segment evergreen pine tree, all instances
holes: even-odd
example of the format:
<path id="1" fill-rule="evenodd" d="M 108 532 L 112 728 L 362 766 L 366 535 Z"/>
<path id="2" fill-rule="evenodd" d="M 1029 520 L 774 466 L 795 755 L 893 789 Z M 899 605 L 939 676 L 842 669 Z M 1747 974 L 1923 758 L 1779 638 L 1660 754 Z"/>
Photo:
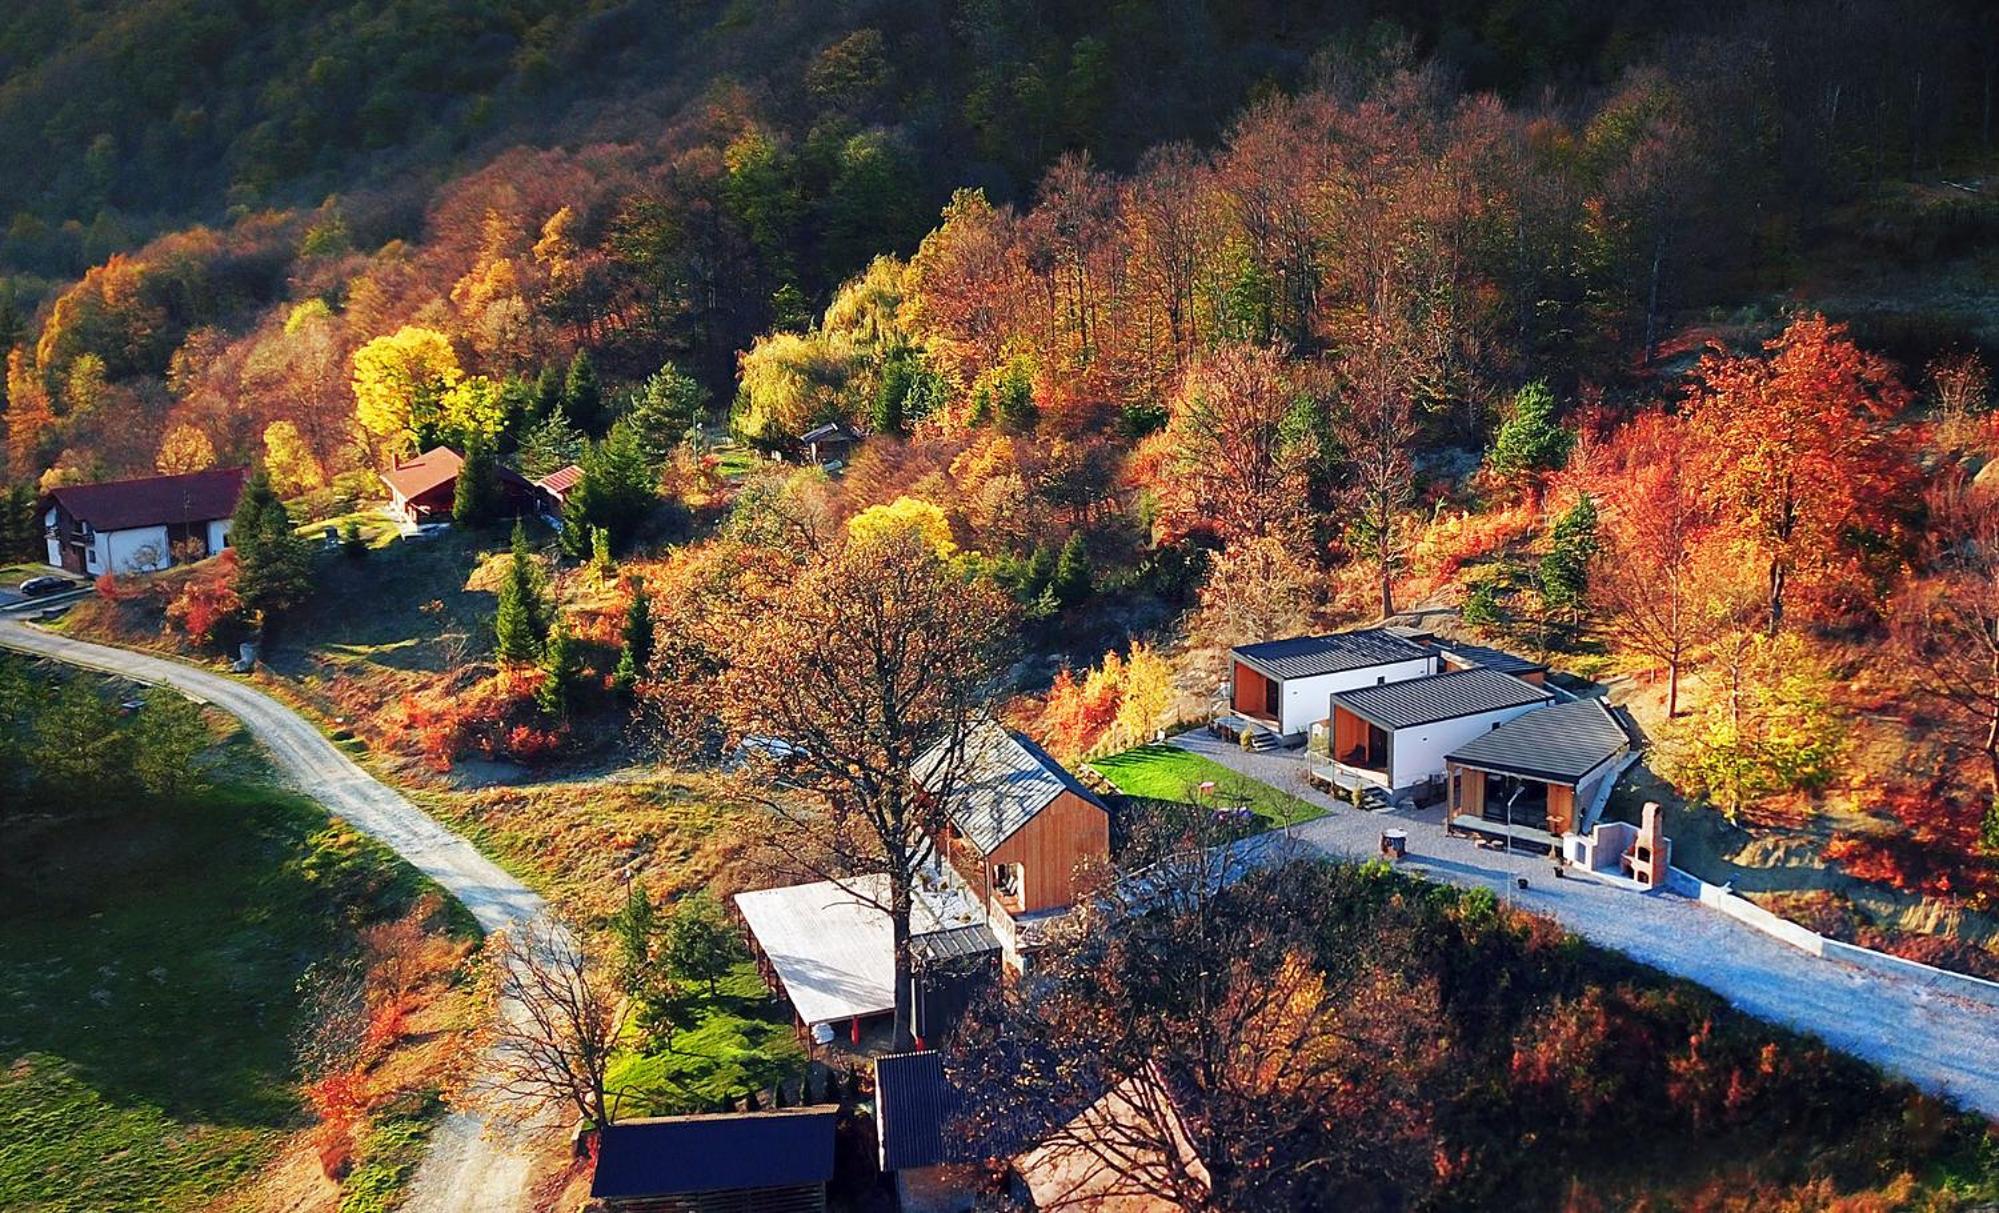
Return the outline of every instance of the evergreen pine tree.
<path id="1" fill-rule="evenodd" d="M 1056 562 L 1049 586 L 1060 605 L 1066 607 L 1073 606 L 1087 599 L 1093 591 L 1093 573 L 1089 554 L 1081 532 L 1073 532 L 1062 548 Z"/>
<path id="2" fill-rule="evenodd" d="M 550 718 L 566 717 L 581 670 L 580 658 L 566 625 L 558 614 L 548 633 L 543 649 L 541 668 L 545 677 L 535 693 L 537 705 Z"/>
<path id="3" fill-rule="evenodd" d="M 648 673 L 654 650 L 654 638 L 649 594 L 642 580 L 634 578 L 628 583 L 629 597 L 622 630 L 623 646 L 613 675 L 615 688 L 621 696 L 629 695 L 636 684 Z"/>
<path id="4" fill-rule="evenodd" d="M 565 499 L 563 539 L 565 553 L 578 560 L 592 556 L 592 527 L 601 527 L 608 531 L 613 548 L 622 547 L 657 504 L 656 477 L 634 430 L 623 421 L 613 426 L 603 440 L 589 445 L 579 464 L 584 474 Z"/>
<path id="5" fill-rule="evenodd" d="M 1575 440 L 1574 433 L 1560 425 L 1555 415 L 1557 402 L 1545 382 L 1535 381 L 1524 385 L 1516 394 L 1506 418 L 1497 431 L 1489 458 L 1491 469 L 1501 477 L 1513 477 L 1531 473 L 1556 470 L 1565 465 Z"/>
<path id="6" fill-rule="evenodd" d="M 497 459 L 489 441 L 476 433 L 467 442 L 462 465 L 454 485 L 453 523 L 460 528 L 475 529 L 489 524 L 499 513 L 499 491 L 497 477 Z"/>
<path id="7" fill-rule="evenodd" d="M 601 387 L 592 361 L 587 351 L 579 350 L 570 361 L 562 392 L 562 408 L 573 424 L 590 433 L 599 432 L 603 423 L 603 404 Z"/>
<path id="8" fill-rule="evenodd" d="M 547 606 L 541 577 L 528 546 L 524 525 L 517 523 L 513 533 L 510 567 L 500 587 L 495 619 L 496 647 L 501 659 L 519 662 L 532 661 L 542 655 L 542 637 L 546 629 Z"/>
<path id="9" fill-rule="evenodd" d="M 311 551 L 305 539 L 295 533 L 287 509 L 277 497 L 266 473 L 260 469 L 247 481 L 231 521 L 230 542 L 237 552 L 237 570 L 234 587 L 246 609 L 265 623 L 304 601 L 310 589 Z"/>
<path id="10" fill-rule="evenodd" d="M 1598 549 L 1598 518 L 1593 499 L 1585 493 L 1557 522 L 1550 532 L 1551 545 L 1540 566 L 1543 597 L 1550 608 L 1573 612 L 1581 606 L 1588 582 L 1588 568 Z"/>
<path id="11" fill-rule="evenodd" d="M 350 559 L 357 560 L 364 558 L 368 551 L 368 546 L 362 535 L 359 524 L 356 520 L 350 519 L 344 523 L 341 532 L 341 548 L 343 555 Z"/>

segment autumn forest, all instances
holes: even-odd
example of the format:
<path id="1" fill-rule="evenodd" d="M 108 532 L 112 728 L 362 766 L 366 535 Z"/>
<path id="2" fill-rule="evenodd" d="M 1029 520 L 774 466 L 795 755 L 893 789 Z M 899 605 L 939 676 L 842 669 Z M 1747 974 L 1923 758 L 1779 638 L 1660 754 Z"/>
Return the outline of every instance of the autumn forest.
<path id="1" fill-rule="evenodd" d="M 743 748 L 786 737 L 785 791 L 870 808 L 878 828 L 789 844 L 823 868 L 905 867 L 902 787 L 934 732 L 988 706 L 1066 765 L 1133 752 L 1211 714 L 1231 646 L 1403 619 L 1531 657 L 1568 696 L 1604 694 L 1630 716 L 1644 760 L 1609 812 L 1664 802 L 1679 864 L 1820 935 L 1999 981 L 1999 150 L 1999 16 L 1974 0 L 1222 2 L 593 0 L 19 3 L 0 16 L 1 559 L 40 561 L 44 495 L 69 485 L 249 466 L 231 551 L 153 576 L 103 575 L 62 625 L 71 635 L 213 662 L 260 643 L 265 682 L 377 775 L 399 780 L 596 936 L 645 940 L 630 893 L 710 908 L 781 865 L 743 814 L 787 809 L 735 769 Z M 1258 1158 L 1189 1207 L 1515 1208 L 1605 1209 L 1491 1126 L 1499 1104 L 1534 1107 L 1577 1150 L 1648 1131 L 1627 1106 L 1656 1099 L 1727 1157 L 1648 1208 L 1897 1208 L 1895 1193 L 1947 1193 L 1977 1133 L 1906 1090 L 1908 1114 L 1758 1187 L 1764 1164 L 1837 1135 L 1826 1108 L 1868 1106 L 1873 1072 L 1776 1045 L 1626 962 L 1583 958 L 1492 907 L 1346 871 L 1274 876 L 1218 901 L 1213 920 L 1248 933 L 1226 997 L 1276 988 L 1282 1030 L 1366 1040 L 1408 1063 L 1406 1090 L 1349 1057 L 1227 1147 Z M 790 1043 L 728 992 L 755 974 L 731 951 L 681 1032 L 744 1031 L 724 1066 L 636 1048 L 628 1062 L 647 1111 L 707 1111 L 789 1079 Z M 1183 1038 L 1166 922 L 1136 919 L 1052 965 L 1077 1020 L 1160 1001 L 1108 1038 L 1141 1062 Z M 932 638 L 907 703 L 849 752 L 815 699 L 866 700 L 842 667 L 899 628 Z M 463 455 L 450 536 L 402 543 L 382 518 L 383 474 L 440 445 Z M 1374 1134 L 1327 1178 L 1278 1177 L 1287 1140 L 1349 1116 Z M 1591 1105 L 1571 1053 L 1695 1041 Z M 500 490 L 575 467 L 556 527 L 515 523 Z M 1070 1020 L 1008 1006 L 974 1030 L 1073 1049 Z M 1359 963 L 1351 940 L 1376 919 L 1435 946 Z M 1328 888 L 1358 908 L 1336 924 L 1264 929 Z M 1525 977 L 1518 997 L 1455 986 L 1508 964 Z"/>

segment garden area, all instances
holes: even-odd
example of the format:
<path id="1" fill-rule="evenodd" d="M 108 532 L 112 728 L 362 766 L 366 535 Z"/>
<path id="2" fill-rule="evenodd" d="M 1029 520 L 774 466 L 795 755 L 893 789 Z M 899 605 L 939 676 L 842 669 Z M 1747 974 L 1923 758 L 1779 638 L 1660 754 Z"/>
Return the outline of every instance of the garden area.
<path id="1" fill-rule="evenodd" d="M 1217 809 L 1248 808 L 1269 829 L 1299 824 L 1325 814 L 1323 808 L 1198 755 L 1167 744 L 1150 744 L 1091 761 L 1088 765 L 1127 796 L 1213 806 Z M 1213 783 L 1212 791 L 1203 791 L 1204 785 Z"/>

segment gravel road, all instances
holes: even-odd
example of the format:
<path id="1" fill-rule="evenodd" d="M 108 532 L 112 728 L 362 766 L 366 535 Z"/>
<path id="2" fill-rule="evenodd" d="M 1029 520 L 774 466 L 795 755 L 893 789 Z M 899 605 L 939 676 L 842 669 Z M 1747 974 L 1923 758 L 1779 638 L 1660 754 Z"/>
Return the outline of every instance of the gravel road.
<path id="1" fill-rule="evenodd" d="M 457 898 L 487 932 L 552 921 L 542 899 L 392 789 L 373 778 L 289 707 L 236 679 L 166 659 L 71 639 L 11 620 L 0 620 L 0 647 L 152 685 L 165 685 L 235 715 L 270 753 L 278 766 L 304 791 L 341 818 L 383 842 Z M 440 1121 L 402 1209 L 410 1213 L 526 1213 L 535 1146 L 547 1144 L 491 1124 L 474 1112 L 455 1111 Z"/>
<path id="2" fill-rule="evenodd" d="M 1911 979 L 1862 969 L 1800 951 L 1696 902 L 1667 893 L 1641 893 L 1586 878 L 1554 879 L 1549 859 L 1483 849 L 1444 833 L 1441 811 L 1364 813 L 1299 784 L 1301 764 L 1295 755 L 1246 752 L 1198 730 L 1174 737 L 1175 744 L 1330 809 L 1329 815 L 1291 829 L 1291 845 L 1343 858 L 1374 857 L 1383 828 L 1404 828 L 1409 834 L 1408 869 L 1434 879 L 1491 889 L 1509 903 L 1554 918 L 1585 939 L 1706 986 L 1743 1011 L 1808 1033 L 1985 1115 L 1999 1118 L 1999 1007 L 1939 993 Z"/>

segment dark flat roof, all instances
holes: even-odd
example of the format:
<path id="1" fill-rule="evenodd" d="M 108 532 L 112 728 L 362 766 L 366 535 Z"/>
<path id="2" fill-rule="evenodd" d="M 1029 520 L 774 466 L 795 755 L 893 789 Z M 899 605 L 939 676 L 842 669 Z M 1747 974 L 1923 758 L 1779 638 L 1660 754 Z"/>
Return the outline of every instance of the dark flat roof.
<path id="1" fill-rule="evenodd" d="M 1337 692 L 1331 699 L 1384 729 L 1398 729 L 1547 701 L 1553 693 L 1498 671 L 1476 668 Z"/>
<path id="2" fill-rule="evenodd" d="M 1548 668 L 1547 664 L 1491 647 L 1450 641 L 1438 641 L 1435 646 L 1442 654 L 1462 664 L 1513 674 L 1540 672 Z"/>
<path id="3" fill-rule="evenodd" d="M 1233 656 L 1277 679 L 1303 678 L 1431 657 L 1431 651 L 1384 628 L 1372 628 L 1325 635 L 1291 638 L 1235 647 Z"/>
<path id="4" fill-rule="evenodd" d="M 1584 699 L 1529 712 L 1492 730 L 1446 756 L 1448 761 L 1547 782 L 1574 784 L 1627 750 L 1631 741 L 1624 727 L 1599 699 Z"/>
<path id="5" fill-rule="evenodd" d="M 955 1097 L 946 1079 L 940 1055 L 935 1050 L 883 1056 L 874 1061 L 876 1085 L 876 1116 L 882 1170 L 889 1171 L 932 1166 L 947 1160 L 945 1129 L 954 1109 Z"/>
<path id="6" fill-rule="evenodd" d="M 603 1130 L 590 1195 L 596 1198 L 636 1198 L 821 1184 L 831 1179 L 834 1167 L 834 1129 L 838 1109 L 828 1107 L 631 1120 L 613 1123 Z"/>

